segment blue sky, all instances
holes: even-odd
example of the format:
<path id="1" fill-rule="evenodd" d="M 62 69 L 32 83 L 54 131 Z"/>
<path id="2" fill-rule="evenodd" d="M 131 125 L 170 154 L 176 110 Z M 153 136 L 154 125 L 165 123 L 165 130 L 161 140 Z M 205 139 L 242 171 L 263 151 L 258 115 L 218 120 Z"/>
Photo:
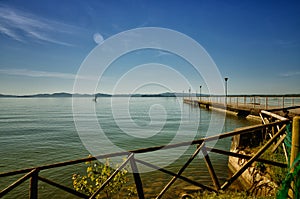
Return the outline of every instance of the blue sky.
<path id="1" fill-rule="evenodd" d="M 71 1 L 61 1 L 51 0 L 39 1 L 5 0 L 0 2 L 0 94 L 23 94 L 65 92 L 72 92 L 75 77 L 82 63 L 90 52 L 101 42 L 120 32 L 136 28 L 147 27 L 159 27 L 171 29 L 182 33 L 190 37 L 202 45 L 214 61 L 223 77 L 228 77 L 229 94 L 273 94 L 300 93 L 300 1 L 217 1 L 213 0 L 201 1 L 84 1 L 77 0 Z M 146 64 L 150 62 L 165 64 L 180 72 L 188 79 L 194 90 L 205 84 L 202 78 L 195 74 L 192 68 L 186 63 L 175 56 L 159 51 L 147 51 L 129 55 L 125 60 L 120 59 L 106 73 L 97 90 L 101 92 L 112 93 L 112 86 L 127 71 L 139 64 Z M 155 85 L 138 89 L 139 92 L 152 93 L 165 91 L 163 87 L 159 88 Z M 186 85 L 176 85 L 176 76 L 167 77 L 174 81 L 175 92 L 187 91 Z M 129 84 L 124 83 L 119 89 L 118 93 L 127 93 Z M 209 92 L 204 85 L 203 92 Z"/>

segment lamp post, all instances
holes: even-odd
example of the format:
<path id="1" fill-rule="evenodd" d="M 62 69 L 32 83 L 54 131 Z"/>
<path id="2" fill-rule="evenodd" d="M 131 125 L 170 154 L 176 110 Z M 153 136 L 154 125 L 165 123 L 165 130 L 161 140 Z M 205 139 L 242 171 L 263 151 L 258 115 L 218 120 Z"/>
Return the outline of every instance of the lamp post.
<path id="1" fill-rule="evenodd" d="M 201 102 L 201 91 L 202 85 L 200 85 L 200 94 L 199 99 Z"/>
<path id="2" fill-rule="evenodd" d="M 225 82 L 225 105 L 227 109 L 227 97 L 228 93 L 227 82 L 229 78 L 227 77 L 224 78 Z"/>
<path id="3" fill-rule="evenodd" d="M 191 100 L 191 88 L 189 88 L 189 100 Z"/>

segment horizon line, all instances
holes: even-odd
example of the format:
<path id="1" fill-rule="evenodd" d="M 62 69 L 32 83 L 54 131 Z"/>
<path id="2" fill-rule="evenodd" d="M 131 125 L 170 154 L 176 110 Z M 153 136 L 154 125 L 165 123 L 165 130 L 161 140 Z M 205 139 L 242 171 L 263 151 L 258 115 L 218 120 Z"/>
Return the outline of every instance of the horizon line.
<path id="1" fill-rule="evenodd" d="M 91 94 L 85 93 L 79 93 L 59 92 L 55 92 L 51 93 L 45 93 L 25 94 L 6 94 L 0 93 L 0 96 L 15 97 L 33 97 L 41 95 L 49 96 L 50 97 L 54 95 L 64 95 L 62 94 L 68 95 L 72 95 L 69 97 L 76 97 L 76 95 L 78 95 L 82 97 L 86 96 L 105 95 L 113 97 L 116 96 L 135 96 L 144 95 L 148 96 L 159 95 L 165 95 L 164 98 L 167 94 L 174 95 L 179 95 L 187 97 L 191 97 L 210 96 L 220 96 L 226 97 L 226 95 L 224 94 L 209 94 L 205 93 L 199 94 L 199 93 L 173 92 L 152 93 L 131 93 L 133 94 L 127 93 L 121 93 L 115 94 L 105 93 L 99 92 Z M 285 96 L 294 97 L 292 96 L 299 97 L 300 93 L 296 93 L 276 94 L 263 94 L 253 93 L 251 94 L 228 94 L 227 97 L 251 96 Z"/>

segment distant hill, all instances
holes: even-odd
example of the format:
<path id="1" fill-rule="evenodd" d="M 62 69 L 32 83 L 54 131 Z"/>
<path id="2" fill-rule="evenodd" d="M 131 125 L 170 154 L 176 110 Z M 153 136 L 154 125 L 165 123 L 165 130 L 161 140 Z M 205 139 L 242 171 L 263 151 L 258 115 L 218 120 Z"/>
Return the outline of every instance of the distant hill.
<path id="1" fill-rule="evenodd" d="M 164 97 L 160 94 L 143 94 L 139 97 Z"/>
<path id="2" fill-rule="evenodd" d="M 32 98 L 36 97 L 40 98 L 53 97 L 72 97 L 72 94 L 69 93 L 65 93 L 63 92 L 61 93 L 46 94 L 42 94 L 26 95 L 17 96 L 15 97 L 24 98 Z"/>
<path id="3" fill-rule="evenodd" d="M 167 92 L 168 93 L 154 94 L 142 94 L 141 97 L 176 97 L 176 94 L 175 93 L 171 93 Z"/>
<path id="4" fill-rule="evenodd" d="M 164 97 L 177 97 L 177 95 L 178 94 L 174 93 L 167 92 L 165 93 L 160 94 Z"/>
<path id="5" fill-rule="evenodd" d="M 100 93 L 97 93 L 96 96 L 99 97 L 111 97 L 112 95 Z"/>
<path id="6" fill-rule="evenodd" d="M 29 95 L 17 96 L 20 97 L 72 97 L 72 94 L 68 93 L 63 93 L 64 92 L 60 93 L 46 94 L 41 94 Z"/>
<path id="7" fill-rule="evenodd" d="M 0 98 L 3 97 L 7 98 L 10 97 L 17 97 L 13 95 L 8 95 L 0 94 Z"/>

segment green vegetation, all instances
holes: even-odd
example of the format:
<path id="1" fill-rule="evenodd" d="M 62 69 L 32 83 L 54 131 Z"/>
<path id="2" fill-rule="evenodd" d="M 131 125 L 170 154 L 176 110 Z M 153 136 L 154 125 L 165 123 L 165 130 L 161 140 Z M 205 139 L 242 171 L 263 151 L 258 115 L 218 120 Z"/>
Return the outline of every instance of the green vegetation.
<path id="1" fill-rule="evenodd" d="M 288 171 L 288 169 L 286 168 L 281 168 L 277 166 L 269 165 L 268 165 L 261 163 L 257 163 L 256 165 L 262 164 L 264 165 L 266 169 L 266 171 L 270 174 L 271 178 L 276 184 L 280 186 Z M 276 151 L 272 153 L 272 147 L 271 147 L 263 154 L 262 158 L 278 162 L 282 162 L 282 163 L 286 162 L 286 160 L 283 149 L 282 147 L 278 147 Z"/>
<path id="2" fill-rule="evenodd" d="M 300 192 L 299 194 L 300 186 L 300 178 L 299 180 L 300 172 L 300 153 L 298 153 L 298 154 L 289 170 L 286 174 L 286 176 L 282 183 L 281 189 L 280 190 L 277 194 L 277 198 L 279 199 L 283 199 L 288 198 L 289 193 L 290 191 L 290 195 L 294 194 L 294 198 L 300 198 Z M 286 145 L 289 158 L 289 164 L 287 165 L 290 165 L 290 154 L 291 148 L 292 134 L 292 130 L 291 125 L 290 123 L 287 127 L 287 135 L 284 141 L 285 145 Z M 295 186 L 291 187 L 292 183 Z"/>
<path id="3" fill-rule="evenodd" d="M 86 170 L 86 175 L 74 174 L 72 178 L 73 182 L 74 189 L 79 192 L 83 193 L 90 196 L 98 190 L 101 186 L 115 171 L 112 167 L 112 165 L 107 158 L 104 164 L 96 161 L 92 161 L 86 162 L 88 166 Z M 103 190 L 96 198 L 103 198 L 103 193 L 105 193 L 106 198 L 112 198 L 112 196 L 120 198 L 122 192 L 122 198 L 129 198 L 135 194 L 135 189 L 131 187 L 124 188 L 124 186 L 129 180 L 127 176 L 127 169 L 123 169 L 118 172 Z M 119 165 L 114 165 L 116 169 Z M 127 192 L 127 196 L 123 196 L 126 194 Z"/>
<path id="4" fill-rule="evenodd" d="M 300 189 L 300 182 L 299 178 L 300 174 L 300 152 L 297 157 L 293 163 L 292 166 L 286 176 L 282 183 L 282 186 L 280 190 L 277 195 L 277 198 L 279 199 L 283 199 L 288 198 L 289 193 L 289 189 L 292 189 L 291 194 L 293 193 L 295 198 L 300 198 L 299 187 Z M 292 184 L 295 186 L 291 187 L 291 185 Z"/>
<path id="5" fill-rule="evenodd" d="M 250 195 L 246 193 L 248 192 L 242 191 L 235 191 L 229 190 L 227 191 L 219 192 L 221 193 L 207 192 L 205 191 L 202 193 L 199 192 L 194 194 L 189 197 L 186 197 L 186 199 L 216 199 L 214 198 L 223 199 L 269 199 L 274 198 L 274 196 L 270 197 L 260 197 L 248 196 Z"/>
<path id="6" fill-rule="evenodd" d="M 268 173 L 273 181 L 278 185 L 279 185 L 278 190 L 276 197 L 279 199 L 283 199 L 288 198 L 289 193 L 289 189 L 291 188 L 292 181 L 293 182 L 295 186 L 294 188 L 295 198 L 300 198 L 299 189 L 300 185 L 300 181 L 298 179 L 297 181 L 297 176 L 300 176 L 300 154 L 298 154 L 298 156 L 295 160 L 293 164 L 292 168 L 282 168 L 270 165 L 266 165 L 262 163 L 256 163 L 256 167 L 265 169 Z M 271 160 L 279 162 L 286 162 L 286 160 L 285 153 L 282 146 L 279 146 L 275 152 L 272 152 L 270 147 L 263 155 L 262 158 Z M 289 124 L 286 129 L 287 131 L 287 135 L 284 141 L 288 158 L 290 157 L 291 143 L 291 125 Z M 290 165 L 290 161 L 288 159 L 288 166 Z"/>

